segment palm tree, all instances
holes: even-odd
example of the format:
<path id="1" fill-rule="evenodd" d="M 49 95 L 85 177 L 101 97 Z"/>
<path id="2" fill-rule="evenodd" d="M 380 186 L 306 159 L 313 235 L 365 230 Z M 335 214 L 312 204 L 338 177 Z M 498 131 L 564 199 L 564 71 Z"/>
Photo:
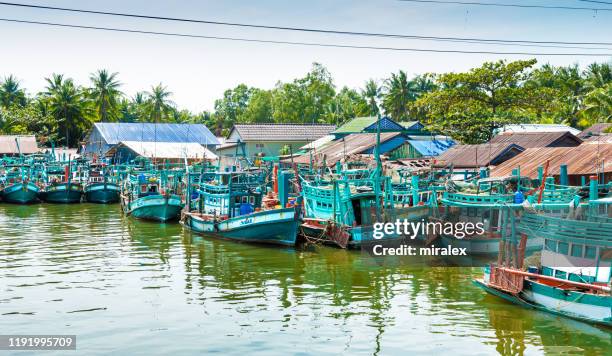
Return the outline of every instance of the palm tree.
<path id="1" fill-rule="evenodd" d="M 26 98 L 24 90 L 19 87 L 19 81 L 12 75 L 4 78 L 4 79 L 0 85 L 0 105 L 5 108 L 9 108 L 9 107 L 14 105 L 18 105 L 22 107 L 26 105 Z"/>
<path id="2" fill-rule="evenodd" d="M 98 120 L 105 122 L 116 119 L 117 116 L 118 100 L 122 93 L 117 89 L 120 87 L 121 83 L 115 79 L 118 73 L 113 73 L 109 74 L 105 69 L 97 71 L 90 76 L 93 86 L 90 90 L 90 95 L 94 102 L 95 108 L 98 116 Z"/>
<path id="3" fill-rule="evenodd" d="M 156 86 L 152 87 L 152 91 L 146 93 L 147 97 L 146 106 L 146 112 L 149 119 L 152 122 L 158 123 L 169 119 L 172 117 L 172 113 L 174 109 L 174 103 L 168 98 L 173 94 L 167 88 L 160 83 Z"/>
<path id="4" fill-rule="evenodd" d="M 381 89 L 377 83 L 374 79 L 369 79 L 371 80 L 366 81 L 364 89 L 362 91 L 362 96 L 366 99 L 370 112 L 368 113 L 372 116 L 376 116 L 380 112 L 377 102 L 380 98 L 381 94 Z"/>
<path id="5" fill-rule="evenodd" d="M 48 106 L 49 112 L 59 124 L 60 130 L 65 132 L 65 145 L 70 147 L 70 143 L 78 140 L 91 123 L 88 119 L 89 115 L 89 103 L 82 89 L 74 85 L 73 79 L 65 79 L 60 75 L 55 75 L 51 78 L 45 78 L 49 84 L 46 89 L 46 94 L 48 101 Z"/>
<path id="6" fill-rule="evenodd" d="M 408 80 L 405 72 L 400 70 L 399 74 L 392 73 L 391 78 L 387 79 L 385 83 L 385 93 L 383 99 L 383 105 L 386 113 L 391 115 L 394 120 L 401 121 L 408 119 L 408 103 L 415 100 L 414 84 Z"/>
<path id="7" fill-rule="evenodd" d="M 591 90 L 604 87 L 608 83 L 612 82 L 612 63 L 593 63 L 588 66 L 584 73 L 587 89 Z"/>
<path id="8" fill-rule="evenodd" d="M 581 113 L 584 119 L 586 120 L 585 125 L 597 123 L 608 123 L 612 122 L 612 83 L 609 83 L 604 87 L 596 89 L 587 94 L 584 98 L 585 107 Z"/>

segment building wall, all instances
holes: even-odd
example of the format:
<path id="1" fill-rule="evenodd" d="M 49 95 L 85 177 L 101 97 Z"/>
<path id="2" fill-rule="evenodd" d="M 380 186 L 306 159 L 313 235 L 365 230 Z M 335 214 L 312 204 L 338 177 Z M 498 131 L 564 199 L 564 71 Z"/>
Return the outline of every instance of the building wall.
<path id="1" fill-rule="evenodd" d="M 303 141 L 270 142 L 262 141 L 251 141 L 249 142 L 243 143 L 246 156 L 252 159 L 258 154 L 263 153 L 267 157 L 279 155 L 279 151 L 286 145 L 291 145 L 293 152 L 297 151 L 301 147 L 307 144 L 309 142 Z M 236 149 L 238 152 L 238 156 L 242 155 L 242 150 L 239 145 L 238 148 L 232 147 L 224 149 L 217 149 L 218 156 L 233 157 L 236 155 Z"/>

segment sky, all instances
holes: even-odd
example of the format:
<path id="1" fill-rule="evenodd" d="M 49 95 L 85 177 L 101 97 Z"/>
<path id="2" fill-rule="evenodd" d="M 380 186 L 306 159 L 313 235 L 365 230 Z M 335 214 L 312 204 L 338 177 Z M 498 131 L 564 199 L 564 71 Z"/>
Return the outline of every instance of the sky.
<path id="1" fill-rule="evenodd" d="M 382 79 L 402 69 L 411 76 L 427 72 L 448 72 L 465 71 L 486 61 L 537 58 L 540 64 L 566 65 L 575 63 L 584 66 L 594 61 L 610 61 L 612 57 L 568 57 L 433 53 L 313 47 L 236 42 L 205 39 L 184 38 L 63 28 L 0 21 L 0 77 L 14 74 L 30 95 L 43 90 L 46 84 L 44 78 L 54 73 L 63 73 L 81 85 L 89 85 L 90 74 L 101 68 L 118 73 L 122 91 L 129 96 L 162 82 L 173 94 L 172 98 L 178 107 L 194 111 L 213 110 L 215 99 L 222 97 L 224 91 L 239 84 L 269 89 L 279 81 L 290 81 L 305 74 L 314 62 L 323 63 L 331 73 L 337 87 L 361 88 L 367 79 Z M 24 1 L 14 2 L 93 10 L 266 25 L 414 35 L 530 40 L 537 41 L 612 42 L 612 11 L 580 11 L 506 8 L 460 5 L 443 5 L 384 0 L 314 0 L 304 1 L 260 0 L 186 1 L 130 0 L 81 1 L 75 0 Z M 276 40 L 407 48 L 545 52 L 589 52 L 612 53 L 612 45 L 595 50 L 503 46 L 320 34 L 173 22 L 0 6 L 0 18 L 190 34 Z M 612 7 L 573 0 L 481 0 L 485 2 L 593 7 Z"/>

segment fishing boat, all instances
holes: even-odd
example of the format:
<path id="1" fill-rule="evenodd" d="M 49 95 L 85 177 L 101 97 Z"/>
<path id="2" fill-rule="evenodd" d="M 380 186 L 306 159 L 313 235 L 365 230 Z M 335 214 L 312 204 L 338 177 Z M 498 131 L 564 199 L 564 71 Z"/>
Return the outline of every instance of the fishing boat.
<path id="1" fill-rule="evenodd" d="M 73 178 L 73 161 L 64 162 L 58 161 L 56 162 L 49 162 L 45 165 L 43 186 L 39 194 L 39 198 L 44 201 L 50 203 L 59 203 L 63 204 L 76 203 L 80 203 L 83 192 L 83 189 L 81 181 L 81 177 Z"/>
<path id="2" fill-rule="evenodd" d="M 89 166 L 86 183 L 84 189 L 84 194 L 86 202 L 105 204 L 118 202 L 120 198 L 121 187 L 116 176 L 112 174 L 112 170 L 106 164 L 98 162 L 91 162 Z"/>
<path id="3" fill-rule="evenodd" d="M 140 219 L 162 222 L 177 220 L 184 205 L 180 195 L 179 188 L 181 173 L 177 171 L 163 171 L 143 172 L 135 172 L 135 174 L 130 174 L 124 182 L 120 199 L 122 208 L 125 214 L 133 216 Z"/>
<path id="4" fill-rule="evenodd" d="M 287 179 L 283 177 L 281 183 L 275 182 L 273 187 L 280 187 L 266 193 L 266 185 L 262 174 L 255 172 L 220 172 L 215 174 L 214 178 L 200 183 L 194 199 L 190 201 L 182 215 L 181 223 L 192 231 L 215 237 L 245 242 L 260 243 L 289 246 L 294 246 L 297 241 L 297 233 L 301 208 L 300 198 L 294 199 L 289 199 Z M 281 172 L 281 178 L 286 175 Z"/>
<path id="5" fill-rule="evenodd" d="M 3 167 L 4 171 L 0 178 L 0 193 L 3 201 L 8 203 L 23 204 L 30 204 L 38 201 L 38 196 L 40 189 L 37 183 L 36 177 L 33 173 L 32 166 L 25 164 L 17 164 L 13 165 L 7 165 Z"/>
<path id="6" fill-rule="evenodd" d="M 453 185 L 454 189 L 447 189 L 441 200 L 441 208 L 429 219 L 444 224 L 448 223 L 457 224 L 480 224 L 481 231 L 474 230 L 470 233 L 464 233 L 460 236 L 439 233 L 438 240 L 442 247 L 451 247 L 464 248 L 473 256 L 493 256 L 499 253 L 499 242 L 502 235 L 511 227 L 503 222 L 502 211 L 508 207 L 512 208 L 517 214 L 521 211 L 526 193 L 532 190 L 532 181 L 527 177 L 516 175 L 512 176 L 493 178 L 481 178 L 471 186 L 465 185 L 457 191 L 455 183 Z M 539 251 L 543 243 L 543 239 L 534 236 L 527 241 L 527 252 Z"/>
<path id="7" fill-rule="evenodd" d="M 580 213 L 565 217 L 547 215 L 537 211 L 524 214 L 515 230 L 522 235 L 519 243 L 516 235 L 512 234 L 504 243 L 496 264 L 491 264 L 485 268 L 483 278 L 474 280 L 474 284 L 489 293 L 519 305 L 596 324 L 612 326 L 612 298 L 610 288 L 612 272 L 612 257 L 610 253 L 612 246 L 612 197 L 596 199 L 596 180 L 593 179 L 590 200 L 579 207 Z M 545 240 L 540 260 L 540 266 L 528 266 L 527 271 L 523 266 L 523 249 L 528 235 L 537 235 Z"/>

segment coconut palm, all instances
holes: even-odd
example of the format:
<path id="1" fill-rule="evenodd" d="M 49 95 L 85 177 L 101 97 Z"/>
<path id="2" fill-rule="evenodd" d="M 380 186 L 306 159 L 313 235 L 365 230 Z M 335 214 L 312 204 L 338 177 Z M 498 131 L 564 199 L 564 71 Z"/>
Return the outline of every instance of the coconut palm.
<path id="1" fill-rule="evenodd" d="M 381 95 L 381 89 L 377 82 L 373 79 L 369 79 L 371 80 L 366 81 L 364 88 L 362 91 L 362 95 L 367 102 L 369 110 L 369 114 L 372 116 L 376 116 L 379 112 L 378 101 Z"/>
<path id="2" fill-rule="evenodd" d="M 82 136 L 83 132 L 89 128 L 91 124 L 89 117 L 90 112 L 89 107 L 89 103 L 83 90 L 75 85 L 72 79 L 65 79 L 60 75 L 56 75 L 46 79 L 49 84 L 46 89 L 46 94 L 49 112 L 59 124 L 60 132 L 65 132 L 65 145 L 69 147 L 71 143 L 75 143 Z"/>
<path id="3" fill-rule="evenodd" d="M 584 99 L 585 108 L 581 112 L 583 119 L 586 120 L 585 125 L 599 122 L 600 123 L 608 123 L 612 122 L 612 83 L 608 83 L 605 87 L 599 88 L 592 91 L 585 96 Z"/>
<path id="4" fill-rule="evenodd" d="M 416 99 L 414 88 L 414 84 L 408 80 L 405 72 L 400 70 L 399 74 L 392 73 L 391 78 L 387 79 L 384 86 L 385 90 L 383 97 L 383 106 L 386 113 L 390 115 L 395 120 L 402 121 L 408 119 L 408 115 L 409 111 L 408 104 Z"/>
<path id="5" fill-rule="evenodd" d="M 19 81 L 12 75 L 7 76 L 0 84 L 0 105 L 5 108 L 9 109 L 8 108 L 14 105 L 18 105 L 22 107 L 26 105 L 26 98 L 24 90 L 20 88 Z"/>
<path id="6" fill-rule="evenodd" d="M 589 90 L 592 90 L 597 88 L 601 88 L 612 81 L 612 63 L 591 63 L 584 72 L 586 85 Z"/>
<path id="7" fill-rule="evenodd" d="M 89 91 L 91 98 L 92 98 L 99 121 L 107 122 L 108 121 L 114 121 L 117 117 L 118 103 L 119 99 L 122 94 L 118 89 L 120 87 L 121 83 L 115 79 L 118 73 L 110 73 L 104 69 L 98 71 L 90 76 L 93 86 Z"/>
<path id="8" fill-rule="evenodd" d="M 174 108 L 174 103 L 169 99 L 172 94 L 167 88 L 160 83 L 152 88 L 151 92 L 146 93 L 147 98 L 145 106 L 148 119 L 152 122 L 162 122 L 171 119 Z"/>

